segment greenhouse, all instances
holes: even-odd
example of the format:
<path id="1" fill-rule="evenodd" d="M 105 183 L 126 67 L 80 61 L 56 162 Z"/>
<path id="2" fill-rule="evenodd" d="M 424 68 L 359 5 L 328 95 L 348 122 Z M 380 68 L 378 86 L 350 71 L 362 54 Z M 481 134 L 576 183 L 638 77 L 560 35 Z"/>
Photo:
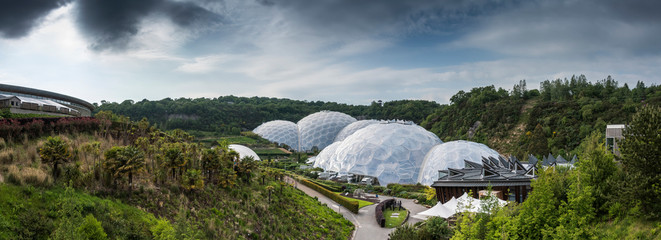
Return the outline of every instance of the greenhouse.
<path id="1" fill-rule="evenodd" d="M 306 116 L 297 123 L 299 131 L 299 139 L 300 143 L 299 147 L 299 151 L 307 151 L 311 150 L 315 147 L 320 150 L 333 143 L 338 133 L 346 126 L 356 121 L 356 119 L 344 113 L 329 111 L 322 111 Z"/>
<path id="2" fill-rule="evenodd" d="M 251 149 L 245 146 L 236 144 L 231 144 L 227 147 L 231 150 L 233 150 L 239 154 L 239 158 L 242 159 L 243 159 L 246 157 L 253 157 L 253 159 L 259 161 L 261 160 L 257 154 Z"/>
<path id="3" fill-rule="evenodd" d="M 464 160 L 470 161 L 476 163 L 482 163 L 482 157 L 490 158 L 489 157 L 497 158 L 501 155 L 494 150 L 483 144 L 469 141 L 460 140 L 456 141 L 446 142 L 432 148 L 427 154 L 421 167 L 421 171 L 417 180 L 420 183 L 428 186 L 438 179 L 438 170 L 446 170 L 449 168 L 464 168 L 465 166 Z"/>
<path id="4" fill-rule="evenodd" d="M 357 131 L 341 142 L 336 142 L 337 147 L 328 148 L 321 152 L 316 160 L 320 162 L 320 167 L 326 166 L 326 170 L 336 171 L 376 177 L 381 185 L 386 185 L 390 183 L 415 184 L 417 180 L 421 165 L 427 152 L 434 146 L 443 142 L 437 136 L 421 127 L 410 122 L 394 121 L 386 121 L 376 124 L 372 124 Z"/>
<path id="5" fill-rule="evenodd" d="M 338 134 L 335 138 L 335 142 L 344 140 L 345 139 L 357 131 L 367 126 L 381 122 L 382 121 L 376 120 L 361 120 L 352 123 L 343 128 Z"/>
<path id="6" fill-rule="evenodd" d="M 287 145 L 291 149 L 298 150 L 299 139 L 298 130 L 298 126 L 294 123 L 289 121 L 279 120 L 274 120 L 262 124 L 253 130 L 254 133 L 269 141 Z"/>

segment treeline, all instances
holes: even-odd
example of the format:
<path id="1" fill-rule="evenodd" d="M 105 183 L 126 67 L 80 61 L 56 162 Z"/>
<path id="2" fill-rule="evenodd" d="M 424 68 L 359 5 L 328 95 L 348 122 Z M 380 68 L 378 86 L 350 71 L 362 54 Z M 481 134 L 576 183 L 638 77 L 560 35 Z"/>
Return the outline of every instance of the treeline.
<path id="1" fill-rule="evenodd" d="M 437 134 L 445 141 L 460 139 L 468 139 L 486 144 L 502 153 L 523 157 L 532 154 L 540 156 L 550 153 L 557 155 L 573 155 L 581 140 L 596 130 L 604 132 L 607 124 L 622 124 L 629 121 L 637 108 L 645 104 L 661 105 L 661 87 L 656 85 L 648 86 L 639 81 L 633 89 L 626 84 L 620 85 L 611 77 L 591 83 L 583 74 L 566 79 L 546 80 L 540 84 L 540 90 L 534 89 L 528 90 L 525 80 L 521 81 L 510 91 L 492 86 L 474 88 L 468 92 L 460 91 L 451 98 L 451 104 L 439 108 L 422 122 L 422 126 Z"/>
<path id="2" fill-rule="evenodd" d="M 368 106 L 362 105 L 339 104 L 334 102 L 308 101 L 260 97 L 250 97 L 223 96 L 216 98 L 198 98 L 194 99 L 186 98 L 173 99 L 167 98 L 156 101 L 144 100 L 137 102 L 126 100 L 121 103 L 102 101 L 100 106 L 94 112 L 111 111 L 117 114 L 127 116 L 135 120 L 145 117 L 162 129 L 167 130 L 176 129 L 206 131 L 229 135 L 237 135 L 242 131 L 251 130 L 264 122 L 274 120 L 287 120 L 295 122 L 310 114 L 323 110 L 343 112 L 359 119 L 404 119 L 419 123 L 440 105 L 434 102 L 418 100 L 403 100 L 386 102 L 382 105 L 375 102 Z"/>

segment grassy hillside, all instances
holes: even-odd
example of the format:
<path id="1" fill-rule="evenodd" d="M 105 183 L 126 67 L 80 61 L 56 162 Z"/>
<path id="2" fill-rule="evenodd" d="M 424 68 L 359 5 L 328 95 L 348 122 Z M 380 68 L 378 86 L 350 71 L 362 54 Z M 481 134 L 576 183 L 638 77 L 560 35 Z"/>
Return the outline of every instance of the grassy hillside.
<path id="1" fill-rule="evenodd" d="M 158 223 L 153 214 L 146 212 L 117 200 L 103 199 L 71 189 L 66 190 L 62 187 L 42 188 L 37 188 L 30 186 L 20 186 L 0 183 L 0 213 L 0 239 L 48 239 L 53 236 L 56 230 L 66 229 L 66 223 L 73 221 L 76 226 L 81 225 L 84 217 L 90 215 L 100 222 L 103 230 L 109 239 L 152 239 L 152 233 L 150 229 Z M 165 226 L 171 226 L 166 221 Z"/>
<path id="2" fill-rule="evenodd" d="M 28 135 L 10 140 L 0 139 L 0 235 L 0 239 L 74 239 L 85 232 L 104 234 L 110 239 L 348 239 L 355 226 L 329 208 L 282 181 L 282 174 L 262 167 L 261 163 L 239 158 L 224 146 L 217 146 L 214 151 L 191 141 L 192 137 L 181 131 L 162 132 L 153 128 L 139 128 L 135 123 L 117 124 L 89 133 L 68 133 L 45 137 Z M 54 158 L 58 158 L 58 167 L 54 168 Z M 52 149 L 42 153 L 39 149 Z M 59 142 L 64 145 L 48 145 Z"/>

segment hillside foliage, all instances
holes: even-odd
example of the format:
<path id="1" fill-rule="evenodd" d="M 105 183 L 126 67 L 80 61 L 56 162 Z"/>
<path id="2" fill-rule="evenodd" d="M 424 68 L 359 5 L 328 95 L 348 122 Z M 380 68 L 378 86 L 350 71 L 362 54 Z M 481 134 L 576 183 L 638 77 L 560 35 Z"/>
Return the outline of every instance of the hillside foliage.
<path id="1" fill-rule="evenodd" d="M 286 99 L 259 97 L 250 97 L 223 96 L 216 98 L 198 98 L 194 99 L 186 98 L 171 99 L 167 98 L 156 101 L 143 100 L 137 102 L 126 100 L 120 103 L 102 101 L 100 106 L 94 111 L 109 111 L 135 120 L 145 118 L 158 125 L 161 129 L 170 130 L 174 129 L 193 130 L 221 133 L 218 135 L 237 135 L 242 131 L 251 130 L 265 122 L 273 120 L 286 120 L 296 122 L 310 114 L 323 110 L 339 111 L 360 119 L 403 119 L 419 123 L 436 108 L 441 106 L 434 102 L 419 100 L 404 100 L 385 102 L 382 106 L 374 101 L 370 106 L 341 104 L 333 102 L 311 101 L 301 101 Z"/>
<path id="2" fill-rule="evenodd" d="M 637 108 L 645 104 L 661 106 L 661 86 L 647 86 L 642 82 L 638 82 L 634 88 L 630 88 L 627 84 L 619 85 L 617 81 L 610 77 L 594 82 L 589 82 L 583 74 L 566 79 L 547 80 L 540 83 L 540 89 L 528 90 L 525 80 L 521 81 L 510 91 L 492 86 L 474 88 L 468 92 L 460 91 L 452 97 L 450 105 L 444 105 L 428 116 L 421 125 L 438 135 L 444 141 L 463 139 L 484 143 L 504 154 L 512 154 L 522 159 L 530 153 L 539 157 L 549 154 L 569 156 L 580 152 L 575 151 L 582 140 L 595 130 L 604 131 L 607 124 L 622 124 L 630 121 Z"/>

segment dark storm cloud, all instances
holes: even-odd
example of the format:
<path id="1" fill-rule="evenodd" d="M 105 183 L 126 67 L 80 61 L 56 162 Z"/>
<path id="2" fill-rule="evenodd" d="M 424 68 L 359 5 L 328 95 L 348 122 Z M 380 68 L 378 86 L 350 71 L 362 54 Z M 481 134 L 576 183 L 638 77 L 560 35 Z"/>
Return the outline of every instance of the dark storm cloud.
<path id="1" fill-rule="evenodd" d="M 39 24 L 40 20 L 50 12 L 50 11 L 68 3 L 71 0 L 0 0 L 0 36 L 6 38 L 19 38 L 27 35 L 35 26 Z"/>
<path id="2" fill-rule="evenodd" d="M 115 0 L 109 1 L 87 0 L 78 0 L 78 21 L 83 32 L 91 41 L 91 48 L 98 51 L 107 50 L 122 50 L 127 48 L 133 37 L 138 33 L 141 28 L 141 21 L 148 16 L 162 15 L 168 18 L 175 24 L 181 27 L 190 28 L 195 28 L 200 26 L 222 22 L 223 18 L 219 15 L 208 10 L 190 1 L 184 2 L 180 1 L 162 0 Z"/>
<path id="3" fill-rule="evenodd" d="M 351 0 L 323 1 L 295 0 L 255 0 L 260 4 L 277 8 L 287 11 L 289 17 L 293 18 L 297 21 L 316 29 L 324 29 L 329 32 L 350 34 L 371 33 L 383 30 L 387 31 L 393 28 L 403 29 L 408 32 L 418 32 L 453 31 L 482 17 L 493 13 L 506 7 L 516 5 L 518 1 L 514 0 L 493 1 L 483 0 L 467 1 L 459 0 L 439 1 L 417 0 L 363 0 L 359 1 Z"/>

